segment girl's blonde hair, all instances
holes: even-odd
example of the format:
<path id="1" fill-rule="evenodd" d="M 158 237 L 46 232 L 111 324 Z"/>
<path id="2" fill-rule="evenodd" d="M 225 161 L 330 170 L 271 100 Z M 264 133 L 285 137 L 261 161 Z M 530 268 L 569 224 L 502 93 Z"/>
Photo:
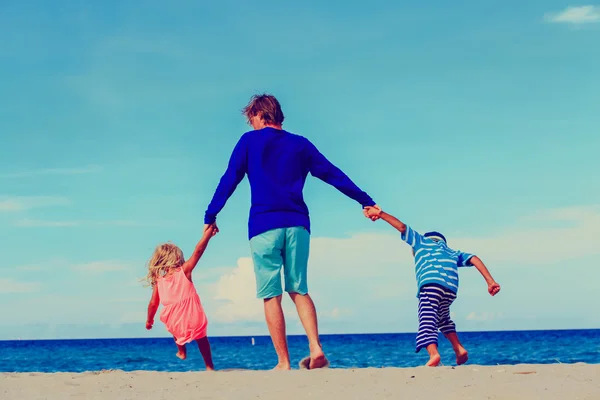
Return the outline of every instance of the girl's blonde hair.
<path id="1" fill-rule="evenodd" d="M 146 280 L 153 287 L 156 283 L 158 278 L 166 275 L 171 268 L 181 267 L 185 261 L 182 250 L 179 247 L 172 243 L 164 243 L 157 246 L 152 256 L 148 262 L 148 274 Z"/>

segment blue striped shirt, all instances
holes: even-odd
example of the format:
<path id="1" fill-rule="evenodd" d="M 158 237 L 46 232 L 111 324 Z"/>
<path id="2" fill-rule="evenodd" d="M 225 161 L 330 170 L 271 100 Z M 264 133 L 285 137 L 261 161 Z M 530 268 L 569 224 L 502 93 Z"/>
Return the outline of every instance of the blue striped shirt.
<path id="1" fill-rule="evenodd" d="M 458 267 L 472 266 L 470 260 L 475 255 L 450 249 L 443 241 L 435 241 L 420 234 L 407 225 L 406 232 L 401 235 L 403 240 L 411 246 L 414 250 L 416 278 L 418 286 L 417 296 L 422 286 L 429 284 L 435 284 L 440 285 L 456 293 L 458 292 L 459 281 L 458 274 Z"/>

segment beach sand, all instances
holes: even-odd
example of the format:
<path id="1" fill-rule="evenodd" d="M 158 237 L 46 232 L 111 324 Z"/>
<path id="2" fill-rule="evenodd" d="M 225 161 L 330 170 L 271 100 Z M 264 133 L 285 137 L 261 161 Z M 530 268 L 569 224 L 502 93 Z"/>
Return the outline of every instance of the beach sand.
<path id="1" fill-rule="evenodd" d="M 197 400 L 204 399 L 264 399 L 268 400 L 325 399 L 445 399 L 600 399 L 600 365 L 574 364 L 553 365 L 526 365 L 485 367 L 470 365 L 460 367 L 356 369 L 299 370 L 286 372 L 272 371 L 251 371 L 191 372 L 181 373 L 141 371 L 135 372 L 111 371 L 77 373 L 4 373 L 0 375 L 0 398 L 8 400 L 35 399 L 149 399 Z"/>

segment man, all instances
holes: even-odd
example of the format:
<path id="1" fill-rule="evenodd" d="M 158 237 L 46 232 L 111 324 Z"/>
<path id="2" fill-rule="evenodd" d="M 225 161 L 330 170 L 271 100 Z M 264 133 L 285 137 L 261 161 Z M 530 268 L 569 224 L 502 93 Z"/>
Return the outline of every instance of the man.
<path id="1" fill-rule="evenodd" d="M 377 206 L 369 196 L 355 185 L 342 171 L 327 160 L 307 138 L 284 131 L 282 127 L 284 116 L 278 101 L 273 95 L 254 95 L 242 112 L 254 130 L 245 133 L 234 148 L 227 169 L 221 179 L 205 214 L 206 227 L 216 224 L 216 217 L 246 174 L 251 185 L 251 206 L 248 226 L 250 243 L 256 279 L 257 297 L 263 299 L 267 325 L 278 357 L 277 369 L 290 370 L 290 362 L 286 338 L 286 327 L 281 302 L 282 298 L 281 271 L 283 267 L 285 287 L 295 305 L 308 338 L 310 352 L 309 369 L 320 368 L 329 365 L 319 341 L 317 316 L 314 304 L 308 292 L 307 278 L 310 238 L 310 222 L 308 209 L 303 198 L 303 187 L 308 173 L 335 187 L 344 194 L 361 204 L 364 210 Z"/>

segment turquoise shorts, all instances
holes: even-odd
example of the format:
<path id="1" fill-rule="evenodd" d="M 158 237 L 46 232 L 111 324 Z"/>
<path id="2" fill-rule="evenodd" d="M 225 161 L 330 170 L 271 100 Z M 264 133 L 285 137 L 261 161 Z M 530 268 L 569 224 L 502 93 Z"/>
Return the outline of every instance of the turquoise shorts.
<path id="1" fill-rule="evenodd" d="M 283 293 L 281 281 L 281 269 L 283 268 L 285 291 L 289 293 L 297 293 L 303 295 L 308 294 L 307 277 L 307 269 L 309 256 L 310 234 L 304 227 L 292 227 L 271 230 L 256 236 L 249 241 L 254 265 L 258 298 L 266 299 L 279 296 Z"/>

